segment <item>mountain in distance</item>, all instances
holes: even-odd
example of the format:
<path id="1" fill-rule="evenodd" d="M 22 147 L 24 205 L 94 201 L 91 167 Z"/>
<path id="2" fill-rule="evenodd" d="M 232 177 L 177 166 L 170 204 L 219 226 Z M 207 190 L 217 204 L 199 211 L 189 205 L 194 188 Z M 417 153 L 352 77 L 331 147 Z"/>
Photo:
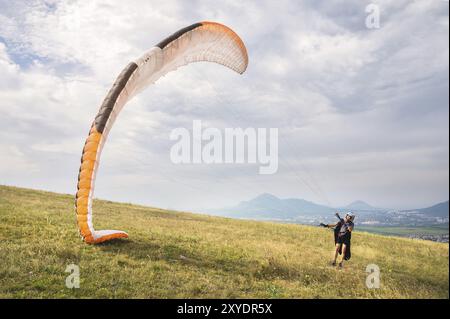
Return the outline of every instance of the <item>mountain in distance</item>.
<path id="1" fill-rule="evenodd" d="M 385 210 L 383 209 L 372 206 L 369 204 L 361 200 L 357 200 L 346 206 L 342 208 L 342 209 L 358 211 L 376 211 Z"/>
<path id="2" fill-rule="evenodd" d="M 271 194 L 265 193 L 250 200 L 240 202 L 237 206 L 215 210 L 209 210 L 210 212 L 231 217 L 259 219 L 275 219 L 288 220 L 295 219 L 300 216 L 311 215 L 329 215 L 336 211 L 334 208 L 321 205 L 302 199 L 293 198 L 281 199 Z"/>
<path id="3" fill-rule="evenodd" d="M 291 222 L 305 224 L 317 224 L 321 222 L 330 223 L 335 222 L 334 212 L 338 212 L 343 216 L 348 210 L 356 213 L 357 219 L 356 223 L 361 225 L 382 226 L 405 226 L 432 225 L 446 223 L 448 224 L 448 214 L 449 208 L 448 201 L 426 208 L 410 210 L 392 210 L 375 207 L 361 200 L 356 201 L 346 206 L 338 208 L 331 207 L 318 204 L 303 199 L 293 198 L 281 199 L 271 194 L 265 193 L 250 200 L 241 202 L 235 206 L 219 209 L 209 209 L 204 211 L 213 215 L 218 215 L 226 217 L 259 220 L 267 220 Z"/>
<path id="4" fill-rule="evenodd" d="M 409 210 L 404 211 L 407 212 L 415 212 L 430 216 L 437 217 L 441 217 L 445 218 L 445 217 L 449 218 L 449 201 L 445 201 L 429 207 L 419 209 Z"/>

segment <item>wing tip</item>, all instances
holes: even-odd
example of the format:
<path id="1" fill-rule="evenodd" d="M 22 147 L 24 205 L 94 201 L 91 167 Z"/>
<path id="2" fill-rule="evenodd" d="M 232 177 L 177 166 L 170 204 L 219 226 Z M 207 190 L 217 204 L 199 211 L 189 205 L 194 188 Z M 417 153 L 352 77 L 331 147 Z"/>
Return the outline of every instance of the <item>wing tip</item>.
<path id="1" fill-rule="evenodd" d="M 247 49 L 243 41 L 237 33 L 229 27 L 223 24 L 217 22 L 209 21 L 203 21 L 199 23 L 205 27 L 209 26 L 218 27 L 222 29 L 229 35 L 233 38 L 240 49 L 245 61 L 242 71 L 236 71 L 240 74 L 242 74 L 246 71 L 248 64 L 248 54 Z"/>

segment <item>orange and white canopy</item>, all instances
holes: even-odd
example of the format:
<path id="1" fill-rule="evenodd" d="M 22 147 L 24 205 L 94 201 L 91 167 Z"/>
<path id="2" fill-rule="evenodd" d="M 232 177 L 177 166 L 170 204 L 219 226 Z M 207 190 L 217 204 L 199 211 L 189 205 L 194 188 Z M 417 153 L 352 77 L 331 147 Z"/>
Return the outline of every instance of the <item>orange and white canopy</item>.
<path id="1" fill-rule="evenodd" d="M 166 74 L 192 62 L 208 61 L 223 65 L 241 74 L 246 70 L 248 63 L 248 57 L 246 48 L 239 36 L 229 28 L 221 24 L 213 22 L 200 22 L 181 29 L 155 46 L 138 59 L 128 64 L 119 75 L 105 98 L 91 127 L 83 149 L 78 179 L 78 190 L 76 196 L 76 211 L 78 227 L 82 238 L 88 243 L 100 243 L 116 238 L 128 238 L 128 233 L 117 230 L 94 230 L 92 219 L 92 202 L 96 175 L 102 150 L 110 130 L 120 111 L 131 98 Z"/>

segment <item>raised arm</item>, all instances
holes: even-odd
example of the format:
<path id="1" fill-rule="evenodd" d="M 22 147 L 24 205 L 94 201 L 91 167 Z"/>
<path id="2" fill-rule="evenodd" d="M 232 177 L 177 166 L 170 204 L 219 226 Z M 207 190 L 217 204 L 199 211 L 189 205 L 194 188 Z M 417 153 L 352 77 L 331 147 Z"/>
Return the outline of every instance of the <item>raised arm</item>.
<path id="1" fill-rule="evenodd" d="M 332 228 L 336 227 L 337 223 L 335 224 L 326 224 L 320 223 L 320 226 L 328 228 Z"/>

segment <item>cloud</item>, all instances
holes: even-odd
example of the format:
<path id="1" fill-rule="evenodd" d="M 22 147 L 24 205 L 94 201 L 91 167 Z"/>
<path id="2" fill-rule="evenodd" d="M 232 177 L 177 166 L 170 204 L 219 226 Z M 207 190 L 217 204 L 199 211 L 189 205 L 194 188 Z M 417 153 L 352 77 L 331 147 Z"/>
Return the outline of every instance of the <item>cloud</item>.
<path id="1" fill-rule="evenodd" d="M 0 2 L 0 126 L 0 165 L 12 168 L 2 174 L 0 182 L 73 193 L 84 138 L 103 98 L 117 74 L 130 61 L 179 28 L 197 21 L 212 20 L 227 24 L 240 34 L 249 49 L 250 64 L 246 73 L 240 77 L 213 64 L 190 65 L 168 75 L 130 102 L 119 117 L 105 147 L 97 180 L 96 195 L 100 197 L 182 209 L 229 205 L 262 192 L 271 192 L 282 197 L 300 197 L 328 204 L 340 205 L 360 198 L 379 206 L 392 207 L 424 206 L 447 198 L 449 176 L 448 125 L 448 3 L 437 1 L 377 1 L 381 12 L 381 28 L 370 30 L 365 27 L 365 8 L 369 1 L 258 1 L 245 2 L 232 0 L 214 4 L 204 1 L 131 1 L 113 3 L 108 1 L 36 1 Z M 170 131 L 177 127 L 191 127 L 193 119 L 201 119 L 205 126 L 226 127 L 278 127 L 280 131 L 280 168 L 276 175 L 260 176 L 253 165 L 176 165 L 169 162 Z"/>

